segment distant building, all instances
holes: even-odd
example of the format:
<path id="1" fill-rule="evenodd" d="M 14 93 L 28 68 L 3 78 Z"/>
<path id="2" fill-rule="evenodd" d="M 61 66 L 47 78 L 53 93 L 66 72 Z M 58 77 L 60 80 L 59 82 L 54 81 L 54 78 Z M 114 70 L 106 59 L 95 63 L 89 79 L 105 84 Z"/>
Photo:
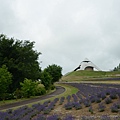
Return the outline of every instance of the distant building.
<path id="1" fill-rule="evenodd" d="M 98 67 L 89 60 L 86 58 L 85 59 L 85 60 L 81 62 L 81 64 L 73 71 L 82 70 L 95 71 L 93 70 L 101 71 Z"/>

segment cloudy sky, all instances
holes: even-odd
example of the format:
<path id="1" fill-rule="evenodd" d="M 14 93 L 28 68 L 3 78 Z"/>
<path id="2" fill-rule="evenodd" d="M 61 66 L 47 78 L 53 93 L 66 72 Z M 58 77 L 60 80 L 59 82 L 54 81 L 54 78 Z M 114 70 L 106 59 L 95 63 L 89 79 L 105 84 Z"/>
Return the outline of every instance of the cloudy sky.
<path id="1" fill-rule="evenodd" d="M 63 74 L 73 70 L 86 58 L 90 60 L 95 64 L 102 70 L 111 70 L 120 63 L 120 4 L 120 0 L 0 0 L 0 33 L 3 33 L 9 37 L 13 37 L 20 40 L 26 40 L 35 41 L 35 49 L 43 54 L 39 56 L 39 61 L 42 61 L 41 65 L 42 69 L 43 69 L 49 65 L 54 64 L 60 65 L 63 69 Z"/>

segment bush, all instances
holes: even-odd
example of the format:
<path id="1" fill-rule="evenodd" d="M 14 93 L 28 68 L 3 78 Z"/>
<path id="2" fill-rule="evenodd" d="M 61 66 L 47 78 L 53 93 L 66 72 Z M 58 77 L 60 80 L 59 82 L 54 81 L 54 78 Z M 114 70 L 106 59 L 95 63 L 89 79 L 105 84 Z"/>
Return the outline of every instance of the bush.
<path id="1" fill-rule="evenodd" d="M 51 90 L 54 90 L 55 88 L 55 86 L 53 85 L 51 85 Z"/>
<path id="2" fill-rule="evenodd" d="M 105 104 L 104 106 L 101 102 L 98 106 L 98 111 L 101 112 L 105 111 Z"/>
<path id="3" fill-rule="evenodd" d="M 114 103 L 111 107 L 111 112 L 119 112 L 120 107 L 120 103 L 118 102 L 116 103 Z"/>
<path id="4" fill-rule="evenodd" d="M 108 104 L 110 104 L 112 101 L 113 100 L 109 97 L 105 99 L 105 103 Z"/>
<path id="5" fill-rule="evenodd" d="M 14 93 L 14 98 L 18 99 L 21 98 L 22 98 L 22 93 L 20 89 L 19 91 L 18 87 Z"/>
<path id="6" fill-rule="evenodd" d="M 8 69 L 4 64 L 1 69 L 0 67 L 0 99 L 5 100 L 7 96 L 6 94 L 8 93 L 9 87 L 12 82 L 12 75 L 8 70 Z"/>
<path id="7" fill-rule="evenodd" d="M 44 87 L 42 87 L 38 86 L 36 89 L 35 95 L 37 96 L 46 94 L 46 91 Z"/>
<path id="8" fill-rule="evenodd" d="M 23 87 L 21 87 L 21 91 L 24 97 L 30 98 L 29 97 L 31 96 L 42 95 L 46 93 L 46 91 L 44 87 L 39 86 L 39 83 L 31 80 L 29 79 L 25 79 L 23 83 L 21 83 L 19 84 Z"/>

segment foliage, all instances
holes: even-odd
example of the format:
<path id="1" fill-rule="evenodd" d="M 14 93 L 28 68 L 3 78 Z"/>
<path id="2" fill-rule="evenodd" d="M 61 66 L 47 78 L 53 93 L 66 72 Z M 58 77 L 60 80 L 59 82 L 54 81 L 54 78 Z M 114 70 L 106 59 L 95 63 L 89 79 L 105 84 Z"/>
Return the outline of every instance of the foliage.
<path id="1" fill-rule="evenodd" d="M 55 85 L 51 85 L 51 90 L 54 90 L 55 89 Z"/>
<path id="2" fill-rule="evenodd" d="M 111 107 L 111 112 L 119 112 L 120 106 L 120 102 L 116 103 L 114 103 Z"/>
<path id="3" fill-rule="evenodd" d="M 33 80 L 27 79 L 26 77 L 22 84 L 22 82 L 19 84 L 23 87 L 21 87 L 21 91 L 23 95 L 23 97 L 28 97 L 29 98 L 30 96 L 35 96 L 35 95 L 44 94 L 45 93 L 45 89 L 44 92 L 43 92 L 43 90 L 41 91 L 41 89 L 39 88 L 39 86 L 38 86 L 38 82 L 32 81 Z M 40 93 L 39 93 L 40 92 Z M 42 92 L 43 92 L 43 93 Z"/>
<path id="4" fill-rule="evenodd" d="M 10 73 L 5 65 L 3 65 L 1 69 L 0 67 L 0 99 L 5 99 L 6 93 L 9 91 L 7 91 L 9 86 L 12 82 L 12 77 L 11 73 Z"/>
<path id="5" fill-rule="evenodd" d="M 21 98 L 22 96 L 21 90 L 17 88 L 14 93 L 14 97 L 17 99 Z"/>
<path id="6" fill-rule="evenodd" d="M 59 80 L 62 76 L 62 72 L 61 74 L 62 70 L 62 67 L 58 66 L 54 64 L 53 65 L 49 65 L 46 69 L 45 67 L 45 71 L 49 73 L 52 77 L 52 84 L 55 82 L 59 81 Z"/>
<path id="7" fill-rule="evenodd" d="M 105 105 L 103 103 L 99 103 L 98 106 L 98 111 L 101 112 L 105 111 Z"/>
<path id="8" fill-rule="evenodd" d="M 36 90 L 35 94 L 36 96 L 43 95 L 46 93 L 45 87 L 42 87 L 38 85 L 38 87 L 37 85 L 35 92 Z"/>
<path id="9" fill-rule="evenodd" d="M 120 71 L 120 63 L 118 66 L 113 69 L 113 71 Z"/>
<path id="10" fill-rule="evenodd" d="M 82 109 L 82 107 L 80 103 L 78 102 L 74 102 L 74 106 L 76 110 Z"/>
<path id="11" fill-rule="evenodd" d="M 112 99 L 109 97 L 108 97 L 105 99 L 105 103 L 108 104 L 112 103 Z"/>
<path id="12" fill-rule="evenodd" d="M 19 84 L 19 83 L 24 81 L 25 77 L 26 78 L 34 80 L 38 79 L 40 75 L 40 70 L 41 72 L 39 65 L 38 61 L 37 61 L 40 54 L 42 54 L 38 52 L 33 49 L 34 47 L 34 42 L 31 42 L 27 40 L 25 41 L 20 40 L 16 40 L 13 38 L 7 38 L 5 35 L 1 34 L 0 37 L 0 68 L 4 63 L 8 68 L 8 70 L 13 76 L 12 84 L 10 88 L 8 89 L 12 92 L 17 89 L 16 88 L 20 87 Z"/>
<path id="13" fill-rule="evenodd" d="M 92 115 L 93 113 L 93 109 L 91 105 L 89 108 L 89 111 Z"/>
<path id="14" fill-rule="evenodd" d="M 66 110 L 68 110 L 72 109 L 74 105 L 73 104 L 72 102 L 67 102 L 64 106 Z"/>
<path id="15" fill-rule="evenodd" d="M 52 78 L 50 74 L 45 70 L 43 72 L 42 70 L 41 77 L 41 83 L 44 85 L 46 90 L 49 90 L 51 88 L 51 84 Z"/>

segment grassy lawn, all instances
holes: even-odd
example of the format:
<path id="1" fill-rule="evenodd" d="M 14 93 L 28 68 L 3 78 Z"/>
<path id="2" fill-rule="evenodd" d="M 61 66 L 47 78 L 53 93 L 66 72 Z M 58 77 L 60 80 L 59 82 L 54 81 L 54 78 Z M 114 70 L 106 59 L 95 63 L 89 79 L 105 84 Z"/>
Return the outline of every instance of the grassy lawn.
<path id="1" fill-rule="evenodd" d="M 104 80 L 106 78 L 115 78 L 120 77 L 120 71 L 107 71 L 109 72 L 103 71 L 86 71 L 80 70 L 78 71 L 74 71 L 69 73 L 65 75 L 61 78 L 61 81 L 65 82 L 69 82 L 73 81 L 71 82 L 76 81 L 87 81 L 85 80 L 90 81 L 88 80 L 102 79 Z"/>

